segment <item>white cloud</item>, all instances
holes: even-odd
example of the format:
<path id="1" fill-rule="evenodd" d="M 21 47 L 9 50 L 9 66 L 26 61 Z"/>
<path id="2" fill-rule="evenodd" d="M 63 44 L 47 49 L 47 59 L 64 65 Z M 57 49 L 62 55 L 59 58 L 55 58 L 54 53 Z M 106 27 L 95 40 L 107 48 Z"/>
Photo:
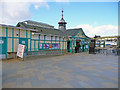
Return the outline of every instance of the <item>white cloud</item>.
<path id="1" fill-rule="evenodd" d="M 34 5 L 34 8 L 37 9 L 39 8 L 39 5 Z"/>
<path id="2" fill-rule="evenodd" d="M 93 27 L 95 26 L 87 24 L 81 24 L 83 25 L 79 25 L 76 27 L 74 28 L 82 28 L 86 35 L 91 36 L 89 37 L 94 37 L 95 35 L 106 36 L 111 36 L 118 35 L 118 26 L 112 25 L 105 25 Z"/>
<path id="3" fill-rule="evenodd" d="M 40 8 L 41 7 L 47 7 L 45 8 L 49 9 L 49 5 L 45 2 L 37 2 L 39 3 L 35 3 L 34 7 L 36 10 Z"/>
<path id="4" fill-rule="evenodd" d="M 54 0 L 57 2 L 69 2 L 69 0 Z"/>
<path id="5" fill-rule="evenodd" d="M 119 0 L 69 0 L 71 2 L 119 2 Z M 67 0 L 57 0 L 55 1 L 61 1 L 59 2 L 63 1 L 61 2 L 66 2 Z M 48 0 L 51 1 L 53 0 Z"/>
<path id="6" fill-rule="evenodd" d="M 27 20 L 25 19 L 30 19 L 32 16 L 32 12 L 30 12 L 30 5 L 34 5 L 34 8 L 37 9 L 40 7 L 44 7 L 49 8 L 49 7 L 46 1 L 44 0 L 28 0 L 30 1 L 26 0 L 3 0 L 5 1 L 1 0 L 0 3 L 0 23 L 7 24 L 14 24 L 20 21 Z"/>

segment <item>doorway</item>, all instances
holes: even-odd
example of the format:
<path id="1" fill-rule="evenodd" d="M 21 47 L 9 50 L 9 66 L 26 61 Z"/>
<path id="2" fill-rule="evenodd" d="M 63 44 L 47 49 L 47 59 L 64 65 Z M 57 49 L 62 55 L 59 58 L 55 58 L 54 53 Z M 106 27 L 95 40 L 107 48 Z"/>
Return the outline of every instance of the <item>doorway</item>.
<path id="1" fill-rule="evenodd" d="M 75 53 L 79 53 L 80 52 L 80 48 L 81 46 L 79 42 L 81 41 L 76 41 Z"/>
<path id="2" fill-rule="evenodd" d="M 67 41 L 67 51 L 70 52 L 70 41 Z"/>

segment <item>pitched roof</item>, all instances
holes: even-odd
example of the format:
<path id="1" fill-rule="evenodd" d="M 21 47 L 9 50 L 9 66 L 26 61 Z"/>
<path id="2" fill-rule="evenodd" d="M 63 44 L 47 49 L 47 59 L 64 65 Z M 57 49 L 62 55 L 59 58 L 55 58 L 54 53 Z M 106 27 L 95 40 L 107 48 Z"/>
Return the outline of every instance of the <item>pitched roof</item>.
<path id="1" fill-rule="evenodd" d="M 30 29 L 28 28 L 38 30 L 37 32 L 39 33 L 48 34 L 56 35 L 60 36 L 69 37 L 67 36 L 72 36 L 72 37 L 77 35 L 79 32 L 83 32 L 83 33 L 87 39 L 88 38 L 90 37 L 86 36 L 82 29 L 83 28 L 79 28 L 69 29 L 65 30 L 64 32 L 58 29 L 46 27 L 44 27 L 37 25 L 26 24 L 25 22 L 20 22 L 16 25 L 19 27 L 20 26 L 26 28 Z M 81 37 L 82 37 L 82 36 L 81 35 Z"/>
<path id="2" fill-rule="evenodd" d="M 31 27 L 37 27 L 49 29 L 54 29 L 50 27 L 45 27 L 40 25 L 36 25 L 32 24 L 34 25 L 30 24 L 26 24 L 25 22 L 20 22 L 15 26 L 19 27 L 20 26 L 28 28 Z"/>
<path id="3" fill-rule="evenodd" d="M 45 27 L 33 25 L 29 25 L 23 22 L 19 22 L 17 25 L 18 27 L 21 26 L 26 28 L 30 28 L 31 30 L 31 28 L 39 31 L 38 32 L 38 33 L 49 34 L 57 35 L 62 36 L 63 36 L 63 32 L 62 31 L 58 29 Z"/>
<path id="4" fill-rule="evenodd" d="M 44 23 L 40 22 L 33 21 L 31 20 L 26 20 L 28 21 L 23 21 L 24 23 L 27 22 L 26 24 L 31 25 L 31 24 L 37 26 L 44 26 L 54 28 L 54 26 Z"/>
<path id="5" fill-rule="evenodd" d="M 89 37 L 85 35 L 84 30 L 83 32 L 82 28 L 75 28 L 73 29 L 67 29 L 64 34 L 64 36 L 68 36 L 66 37 L 71 36 L 73 36 L 71 37 L 75 36 L 80 32 L 82 32 L 86 39 L 87 37 L 89 40 Z M 84 36 L 79 36 L 82 38 Z"/>
<path id="6" fill-rule="evenodd" d="M 37 32 L 38 30 L 33 29 L 29 29 L 22 27 L 18 27 L 10 25 L 0 24 L 0 27 L 7 27 L 19 29 L 28 30 L 29 31 L 33 31 Z"/>
<path id="7" fill-rule="evenodd" d="M 65 36 L 73 36 L 77 35 L 80 31 L 81 27 L 80 29 L 78 28 L 76 29 L 67 29 L 64 33 Z"/>

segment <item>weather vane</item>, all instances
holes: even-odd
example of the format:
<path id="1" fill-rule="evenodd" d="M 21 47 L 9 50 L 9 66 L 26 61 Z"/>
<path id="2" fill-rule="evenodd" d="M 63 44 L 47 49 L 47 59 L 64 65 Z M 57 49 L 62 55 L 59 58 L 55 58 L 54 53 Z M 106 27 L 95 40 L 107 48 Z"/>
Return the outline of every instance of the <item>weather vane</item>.
<path id="1" fill-rule="evenodd" d="M 64 12 L 62 7 L 62 19 L 63 17 L 63 12 Z"/>

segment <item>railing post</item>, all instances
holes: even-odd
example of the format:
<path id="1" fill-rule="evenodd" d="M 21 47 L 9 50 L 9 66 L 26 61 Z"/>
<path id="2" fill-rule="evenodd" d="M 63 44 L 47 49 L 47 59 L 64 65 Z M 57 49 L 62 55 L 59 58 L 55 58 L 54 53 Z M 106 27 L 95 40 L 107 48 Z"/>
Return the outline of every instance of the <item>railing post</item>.
<path id="1" fill-rule="evenodd" d="M 75 53 L 75 39 L 74 37 L 73 49 L 73 53 Z"/>
<path id="2" fill-rule="evenodd" d="M 72 53 L 72 37 L 70 37 L 70 53 Z"/>
<path id="3" fill-rule="evenodd" d="M 64 53 L 64 36 L 63 39 L 63 43 L 62 54 Z"/>

